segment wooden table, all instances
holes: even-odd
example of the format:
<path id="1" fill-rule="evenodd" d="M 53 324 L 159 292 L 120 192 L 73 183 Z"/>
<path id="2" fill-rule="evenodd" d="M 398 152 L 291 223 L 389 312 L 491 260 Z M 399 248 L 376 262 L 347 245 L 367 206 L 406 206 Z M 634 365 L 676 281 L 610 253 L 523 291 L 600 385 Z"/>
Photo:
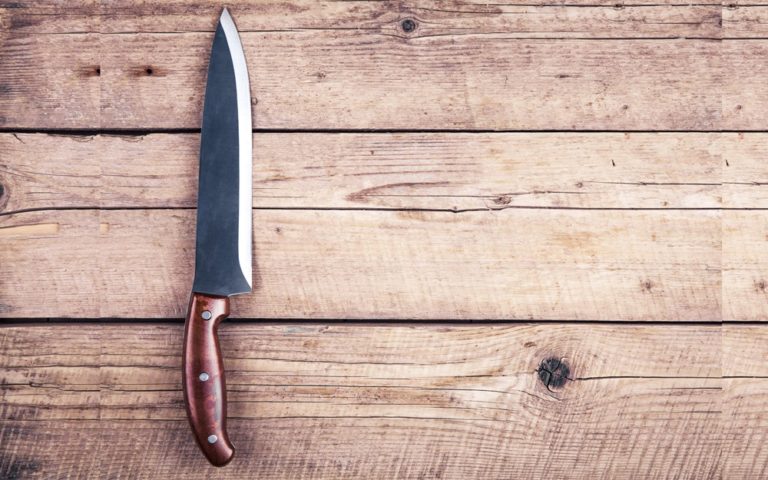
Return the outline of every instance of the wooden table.
<path id="1" fill-rule="evenodd" d="M 180 390 L 181 326 L 192 276 L 199 131 L 208 52 L 221 5 L 213 2 L 111 2 L 0 2 L 0 369 L 0 477 L 6 479 L 326 478 L 409 479 L 755 479 L 768 477 L 768 327 L 768 197 L 768 3 L 664 0 L 488 3 L 467 1 L 342 2 L 299 0 L 228 2 L 248 56 L 254 107 L 255 293 L 233 301 L 234 319 L 221 327 L 230 395 L 230 428 L 239 452 L 231 465 L 215 472 L 197 451 L 186 423 Z"/>

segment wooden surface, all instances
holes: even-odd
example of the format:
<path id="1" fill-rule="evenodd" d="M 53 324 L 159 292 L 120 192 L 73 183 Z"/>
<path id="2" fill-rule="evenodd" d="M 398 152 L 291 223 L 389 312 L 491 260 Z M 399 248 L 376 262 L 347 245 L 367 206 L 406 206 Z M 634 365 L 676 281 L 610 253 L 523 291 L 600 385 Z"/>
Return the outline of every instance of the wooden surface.
<path id="1" fill-rule="evenodd" d="M 689 478 L 715 478 L 721 470 L 720 431 L 725 394 L 722 388 L 720 357 L 721 330 L 718 326 L 524 325 L 515 326 L 263 325 L 224 323 L 221 330 L 222 347 L 227 354 L 231 438 L 238 448 L 237 457 L 222 473 L 231 478 L 264 478 L 307 477 L 386 478 L 393 472 L 403 478 L 636 478 L 648 471 Z M 179 375 L 182 325 L 131 324 L 72 329 L 64 326 L 15 326 L 0 330 L 4 353 L 0 360 L 7 377 L 2 403 L 7 420 L 0 437 L 4 445 L 11 439 L 3 467 L 24 472 L 25 477 L 66 475 L 74 466 L 60 459 L 79 455 L 84 440 L 96 448 L 93 467 L 107 478 L 209 477 L 214 474 L 194 445 L 184 415 Z M 546 388 L 537 371 L 547 358 L 555 358 L 568 365 L 568 378 Z M 755 399 L 737 404 L 741 416 L 760 415 L 764 406 Z M 680 456 L 680 444 L 696 445 Z"/>
<path id="2" fill-rule="evenodd" d="M 768 328 L 768 86 L 768 3 L 660 0 L 567 2 L 539 0 L 498 4 L 476 1 L 234 1 L 227 4 L 243 36 L 254 102 L 254 294 L 233 299 L 232 320 L 222 324 L 222 347 L 230 388 L 229 431 L 239 453 L 225 470 L 212 471 L 198 451 L 184 417 L 181 383 L 182 320 L 191 285 L 199 128 L 208 51 L 221 4 L 207 1 L 0 2 L 0 367 L 0 479 L 312 478 L 531 479 L 760 479 L 768 476 Z"/>

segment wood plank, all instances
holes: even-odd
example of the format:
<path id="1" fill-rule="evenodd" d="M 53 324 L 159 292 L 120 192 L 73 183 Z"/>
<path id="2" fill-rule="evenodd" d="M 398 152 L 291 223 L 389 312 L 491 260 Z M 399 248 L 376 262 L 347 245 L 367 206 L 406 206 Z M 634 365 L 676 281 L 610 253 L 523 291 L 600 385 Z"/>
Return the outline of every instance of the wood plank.
<path id="1" fill-rule="evenodd" d="M 713 155 L 722 158 L 723 206 L 730 208 L 743 208 L 747 209 L 768 208 L 768 164 L 765 160 L 768 156 L 768 136 L 754 133 L 729 133 L 724 135 L 715 147 L 721 151 Z"/>
<path id="2" fill-rule="evenodd" d="M 326 30 L 361 29 L 396 35 L 404 33 L 398 23 L 409 18 L 418 22 L 422 34 L 464 33 L 474 29 L 494 30 L 521 36 L 633 37 L 648 36 L 718 37 L 721 27 L 719 20 L 722 7 L 719 3 L 703 1 L 693 5 L 680 1 L 641 1 L 626 5 L 606 0 L 570 3 L 536 0 L 493 4 L 469 1 L 406 1 L 395 4 L 388 2 L 344 2 L 299 0 L 285 1 L 268 0 L 259 2 L 233 1 L 227 5 L 235 16 L 240 31 L 322 29 Z M 87 31 L 117 33 L 199 31 L 212 31 L 221 8 L 220 2 L 208 0 L 188 2 L 140 2 L 122 1 L 102 2 L 80 1 L 64 5 L 48 2 L 27 2 L 6 7 L 0 6 L 0 17 L 14 34 L 57 34 Z"/>
<path id="3" fill-rule="evenodd" d="M 759 2 L 749 2 L 742 5 L 735 3 L 724 6 L 722 13 L 722 34 L 723 38 L 750 38 L 754 39 L 761 38 L 768 38 L 768 5 L 760 5 Z"/>
<path id="4" fill-rule="evenodd" d="M 720 65 L 719 43 L 704 41 L 629 40 L 625 41 L 507 39 L 504 34 L 441 36 L 410 39 L 344 30 L 329 35 L 321 32 L 285 33 L 243 33 L 242 38 L 249 64 L 252 89 L 255 97 L 254 124 L 256 128 L 501 129 L 714 129 L 721 124 Z M 101 126 L 119 128 L 198 128 L 210 34 L 176 34 L 102 35 L 104 78 L 102 92 Z M 147 65 L 152 67 L 152 75 L 144 74 Z M 23 118 L 10 122 L 23 126 Z"/>
<path id="5" fill-rule="evenodd" d="M 9 37 L 4 31 L 0 36 L 0 122 L 0 128 L 16 127 L 71 128 L 89 126 L 96 129 L 99 125 L 100 111 L 100 67 L 98 43 L 99 34 L 83 34 Z"/>
<path id="6" fill-rule="evenodd" d="M 522 478 L 624 479 L 635 478 L 719 478 L 722 456 L 720 353 L 720 327 L 697 326 L 578 325 L 454 326 L 265 325 L 229 323 L 222 327 L 223 348 L 227 353 L 231 432 L 240 452 L 231 466 L 215 472 L 217 478 L 431 478 L 504 478 L 511 473 Z M 131 325 L 74 327 L 70 326 L 8 327 L 0 329 L 4 426 L 0 430 L 1 472 L 21 471 L 24 478 L 60 478 L 68 472 L 100 472 L 104 478 L 209 478 L 214 473 L 194 447 L 184 419 L 179 379 L 182 326 L 178 325 Z M 544 386 L 537 371 L 546 358 L 559 358 L 569 366 L 569 379 L 561 387 Z M 71 392 L 97 388 L 99 420 Z M 85 366 L 100 371 L 100 378 L 75 376 Z M 730 461 L 748 465 L 756 460 L 750 451 Z M 85 439 L 89 450 L 67 439 Z"/>
<path id="7" fill-rule="evenodd" d="M 721 223 L 718 211 L 508 209 L 458 213 L 413 211 L 255 210 L 254 294 L 234 299 L 235 316 L 265 318 L 334 318 L 661 320 L 717 321 L 721 320 Z M 0 292 L 6 317 L 79 316 L 181 318 L 187 304 L 193 264 L 194 210 L 88 210 L 23 213 L 1 217 Z M 38 225 L 55 225 L 53 233 Z"/>
<path id="8" fill-rule="evenodd" d="M 760 98 L 759 72 L 762 45 L 746 42 L 732 44 L 726 56 L 719 41 L 681 39 L 676 31 L 672 38 L 548 38 L 517 38 L 503 27 L 483 21 L 458 32 L 398 35 L 362 28 L 244 31 L 242 38 L 248 60 L 255 105 L 254 126 L 258 128 L 314 129 L 515 129 L 708 130 L 723 128 L 759 128 L 763 108 L 751 101 Z M 27 128 L 198 128 L 211 35 L 208 31 L 174 31 L 166 33 L 7 35 L 2 38 L 0 82 L 1 128 Z M 744 93 L 744 76 L 754 75 L 755 93 Z M 709 11 L 700 22 L 718 21 Z"/>
<path id="9" fill-rule="evenodd" d="M 296 134 L 258 133 L 254 135 L 254 205 L 258 208 L 403 208 L 455 210 L 504 208 L 514 206 L 565 208 L 719 208 L 722 203 L 723 155 L 730 164 L 726 200 L 729 206 L 756 206 L 760 201 L 768 206 L 768 187 L 755 185 L 768 142 L 768 135 L 653 133 L 558 133 L 388 134 Z M 62 208 L 195 207 L 199 134 L 159 134 L 135 136 L 15 134 L 0 134 L 0 183 L 5 193 L 0 196 L 0 214 L 29 209 Z"/>
<path id="10" fill-rule="evenodd" d="M 685 37 L 718 38 L 721 31 L 721 4 L 673 5 L 668 3 L 620 5 L 614 3 L 591 2 L 584 4 L 535 1 L 504 4 L 477 1 L 436 1 L 375 2 L 317 2 L 305 1 L 242 3 L 229 6 L 241 31 L 360 30 L 386 35 L 403 36 L 427 36 L 502 33 L 524 38 L 670 38 Z M 213 31 L 221 6 L 214 1 L 165 3 L 158 16 L 156 6 L 126 2 L 119 6 L 105 6 L 101 29 L 105 32 L 124 32 Z M 416 31 L 404 32 L 401 21 L 410 19 L 416 22 Z"/>
<path id="11" fill-rule="evenodd" d="M 765 406 L 768 402 L 768 368 L 765 361 L 768 356 L 768 327 L 760 325 L 726 325 L 724 326 L 723 345 L 723 370 L 726 407 L 724 411 L 725 430 L 723 456 L 724 461 L 723 470 L 726 478 L 737 478 L 752 479 L 765 478 L 768 473 L 768 419 Z"/>
<path id="12" fill-rule="evenodd" d="M 722 221 L 722 248 L 723 318 L 727 320 L 758 321 L 768 321 L 768 249 L 768 211 L 764 210 L 754 211 L 731 211 L 723 212 Z"/>
<path id="13" fill-rule="evenodd" d="M 717 88 L 722 98 L 722 124 L 724 129 L 743 130 L 763 130 L 768 122 L 768 114 L 763 106 L 768 105 L 768 87 L 763 80 L 768 76 L 768 66 L 763 60 L 768 54 L 768 40 L 723 40 L 721 45 L 722 49 L 722 62 L 725 74 L 723 83 Z"/>

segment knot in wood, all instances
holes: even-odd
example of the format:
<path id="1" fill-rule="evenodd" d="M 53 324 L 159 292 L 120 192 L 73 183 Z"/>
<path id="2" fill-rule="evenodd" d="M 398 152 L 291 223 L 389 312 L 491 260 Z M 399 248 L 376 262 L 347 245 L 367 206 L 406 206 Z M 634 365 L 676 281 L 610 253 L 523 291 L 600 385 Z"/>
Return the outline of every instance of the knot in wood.
<path id="1" fill-rule="evenodd" d="M 411 19 L 406 19 L 401 22 L 401 26 L 402 30 L 406 33 L 410 33 L 414 31 L 416 29 L 417 25 L 415 21 Z"/>
<path id="2" fill-rule="evenodd" d="M 542 361 L 538 369 L 538 375 L 540 380 L 548 389 L 553 388 L 559 388 L 563 386 L 569 378 L 570 374 L 570 369 L 566 362 L 553 356 Z"/>

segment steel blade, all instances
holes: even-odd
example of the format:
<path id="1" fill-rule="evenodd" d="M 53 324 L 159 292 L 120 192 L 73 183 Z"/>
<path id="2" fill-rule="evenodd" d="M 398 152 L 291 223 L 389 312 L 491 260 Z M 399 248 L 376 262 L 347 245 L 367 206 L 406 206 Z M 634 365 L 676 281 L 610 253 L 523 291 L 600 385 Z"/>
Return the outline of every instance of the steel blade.
<path id="1" fill-rule="evenodd" d="M 227 296 L 251 291 L 252 209 L 252 138 L 250 89 L 244 54 L 237 30 L 229 13 L 225 8 L 219 20 L 211 50 L 205 95 L 201 138 L 196 239 L 196 259 L 193 292 Z"/>

